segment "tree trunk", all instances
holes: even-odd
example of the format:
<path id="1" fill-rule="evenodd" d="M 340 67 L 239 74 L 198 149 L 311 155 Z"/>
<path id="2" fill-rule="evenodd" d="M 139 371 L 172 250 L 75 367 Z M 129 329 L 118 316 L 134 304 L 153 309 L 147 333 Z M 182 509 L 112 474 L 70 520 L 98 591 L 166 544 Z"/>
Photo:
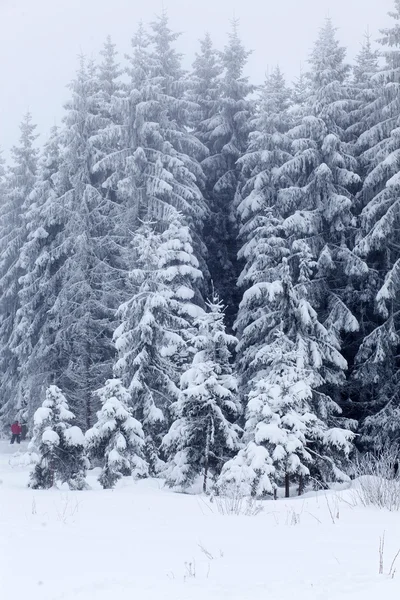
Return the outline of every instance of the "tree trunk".
<path id="1" fill-rule="evenodd" d="M 209 464 L 210 437 L 211 434 L 210 429 L 210 421 L 208 420 L 206 435 L 205 457 L 204 468 L 203 490 L 204 493 L 207 493 L 207 483 Z"/>
<path id="2" fill-rule="evenodd" d="M 92 401 L 90 380 L 90 362 L 91 348 L 89 338 L 89 329 L 87 321 L 86 324 L 86 338 L 85 349 L 86 353 L 85 358 L 85 388 L 86 386 L 85 395 L 85 412 L 86 430 L 90 429 L 92 424 L 92 420 L 91 401 Z"/>
<path id="3" fill-rule="evenodd" d="M 298 496 L 301 496 L 304 490 L 304 478 L 302 474 L 301 474 L 299 479 Z"/>
<path id="4" fill-rule="evenodd" d="M 286 473 L 285 476 L 285 497 L 288 498 L 290 497 L 290 477 L 288 473 Z"/>

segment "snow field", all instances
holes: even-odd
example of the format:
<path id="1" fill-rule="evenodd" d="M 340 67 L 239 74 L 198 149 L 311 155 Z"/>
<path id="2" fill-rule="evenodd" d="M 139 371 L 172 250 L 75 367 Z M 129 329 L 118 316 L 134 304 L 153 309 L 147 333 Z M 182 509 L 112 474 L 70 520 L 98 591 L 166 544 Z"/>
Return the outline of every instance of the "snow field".
<path id="1" fill-rule="evenodd" d="M 4 442 L 0 446 L 0 552 L 1 598 L 24 597 L 30 600 L 115 600 L 119 597 L 146 600 L 220 600 L 225 597 L 234 600 L 344 599 L 371 600 L 381 596 L 387 600 L 398 599 L 400 592 L 400 574 L 389 577 L 391 563 L 400 547 L 400 514 L 354 506 L 354 495 L 351 490 L 310 495 L 301 498 L 265 502 L 263 511 L 255 516 L 221 516 L 216 505 L 204 497 L 176 494 L 164 488 L 159 480 L 147 480 L 135 483 L 128 479 L 122 480 L 114 491 L 99 490 L 94 471 L 88 476 L 91 491 L 71 492 L 65 490 L 33 491 L 26 488 L 28 467 L 10 467 L 11 447 Z M 379 576 L 379 540 L 385 531 L 384 574 Z"/>

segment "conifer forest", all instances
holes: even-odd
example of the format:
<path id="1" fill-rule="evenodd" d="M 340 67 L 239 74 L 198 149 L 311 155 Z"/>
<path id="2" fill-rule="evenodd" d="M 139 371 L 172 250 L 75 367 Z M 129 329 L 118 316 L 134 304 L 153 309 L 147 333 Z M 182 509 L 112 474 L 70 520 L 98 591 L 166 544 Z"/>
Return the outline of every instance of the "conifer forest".
<path id="1" fill-rule="evenodd" d="M 389 28 L 364 35 L 356 60 L 350 64 L 334 22 L 328 17 L 321 25 L 301 74 L 291 83 L 278 66 L 268 70 L 264 82 L 249 81 L 245 69 L 250 52 L 241 41 L 240 22 L 233 21 L 224 47 L 216 47 L 208 34 L 201 40 L 191 70 L 184 70 L 175 32 L 166 12 L 133 31 L 130 55 L 123 56 L 110 36 L 97 59 L 80 56 L 61 124 L 52 128 L 39 144 L 34 114 L 26 113 L 20 125 L 20 139 L 7 160 L 0 163 L 0 428 L 6 436 L 14 420 L 25 425 L 36 457 L 29 484 L 32 489 L 51 488 L 57 478 L 77 490 L 86 489 L 86 469 L 98 464 L 101 487 L 112 488 L 122 476 L 161 478 L 172 489 L 185 491 L 198 479 L 204 491 L 223 495 L 231 488 L 258 499 L 276 497 L 278 489 L 316 487 L 349 480 L 355 458 L 394 445 L 400 438 L 400 0 L 394 0 Z"/>

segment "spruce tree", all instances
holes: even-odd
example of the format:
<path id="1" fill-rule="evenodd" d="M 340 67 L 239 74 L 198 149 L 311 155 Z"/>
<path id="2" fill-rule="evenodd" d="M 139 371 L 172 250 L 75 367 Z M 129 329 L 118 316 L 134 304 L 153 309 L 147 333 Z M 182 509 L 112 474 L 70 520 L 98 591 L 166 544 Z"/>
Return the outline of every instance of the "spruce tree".
<path id="1" fill-rule="evenodd" d="M 178 36 L 169 29 L 167 14 L 163 13 L 151 26 L 149 35 L 141 25 L 132 42 L 133 53 L 129 60 L 127 72 L 130 77 L 126 97 L 113 100 L 123 127 L 117 126 L 116 130 L 121 148 L 97 163 L 96 170 L 109 172 L 109 182 L 116 187 L 118 200 L 125 208 L 126 236 L 140 226 L 140 221 L 163 219 L 172 206 L 184 215 L 190 228 L 198 259 L 202 260 L 204 251 L 200 236 L 206 211 L 206 207 L 200 188 L 204 177 L 199 162 L 206 154 L 206 149 L 188 129 L 190 114 L 198 108 L 185 97 L 187 85 L 181 66 L 181 58 L 172 45 Z"/>
<path id="2" fill-rule="evenodd" d="M 131 273 L 131 280 L 135 291 L 131 298 L 119 308 L 121 323 L 114 335 L 118 356 L 114 371 L 129 391 L 134 415 L 143 425 L 146 438 L 146 453 L 152 474 L 157 474 L 162 466 L 159 459 L 159 447 L 170 423 L 170 406 L 177 399 L 180 374 L 190 359 L 191 332 L 194 318 L 201 309 L 194 304 L 195 291 L 202 277 L 197 260 L 194 255 L 189 229 L 179 215 L 171 213 L 170 221 L 162 223 L 145 223 L 134 233 L 133 250 L 136 267 Z"/>
<path id="3" fill-rule="evenodd" d="M 264 301 L 263 310 L 258 311 L 246 334 L 253 334 L 250 368 L 250 380 L 244 439 L 245 446 L 238 455 L 225 465 L 218 483 L 219 490 L 224 494 L 239 489 L 241 493 L 258 497 L 275 494 L 278 487 L 284 484 L 288 497 L 290 481 L 298 481 L 302 490 L 309 475 L 325 483 L 334 479 L 347 480 L 343 467 L 350 450 L 354 434 L 347 428 L 350 424 L 341 418 L 341 409 L 329 394 L 329 389 L 341 386 L 345 378 L 346 362 L 341 355 L 335 338 L 319 321 L 316 313 L 302 294 L 302 286 L 293 286 L 288 258 L 283 258 L 279 269 L 272 269 L 274 276 L 270 281 L 260 282 L 246 292 L 241 309 L 251 309 L 254 300 L 258 306 L 262 297 Z"/>
<path id="4" fill-rule="evenodd" d="M 46 398 L 41 407 L 37 409 L 34 415 L 34 426 L 33 437 L 30 444 L 30 449 L 38 455 L 38 459 L 30 477 L 30 487 L 34 489 L 49 489 L 59 483 L 67 483 L 70 489 L 82 490 L 87 487 L 85 480 L 88 463 L 84 451 L 85 443 L 83 433 L 79 427 L 70 425 L 75 418 L 61 390 L 57 386 L 51 385 L 46 392 Z"/>
<path id="5" fill-rule="evenodd" d="M 31 235 L 31 248 L 25 248 L 38 278 L 34 280 L 28 276 L 26 294 L 28 302 L 35 301 L 29 310 L 34 322 L 29 330 L 32 335 L 29 341 L 34 350 L 28 353 L 32 358 L 32 365 L 38 374 L 44 374 L 44 379 L 58 384 L 66 391 L 79 424 L 87 428 L 92 424 L 95 408 L 91 392 L 101 376 L 111 374 L 114 351 L 111 337 L 115 326 L 115 311 L 121 300 L 113 260 L 113 252 L 119 241 L 113 226 L 114 204 L 111 198 L 100 191 L 96 177 L 92 174 L 92 165 L 102 153 L 97 144 L 99 132 L 108 124 L 99 107 L 99 87 L 95 67 L 81 59 L 80 70 L 71 86 L 72 98 L 68 104 L 63 128 L 60 134 L 61 151 L 57 173 L 51 176 L 40 193 L 47 197 L 38 207 Z M 35 294 L 31 294 L 30 284 Z"/>
<path id="6" fill-rule="evenodd" d="M 286 182 L 278 195 L 282 212 L 285 236 L 297 250 L 293 260 L 293 266 L 299 281 L 304 271 L 308 272 L 308 281 L 304 293 L 321 320 L 339 340 L 343 335 L 353 334 L 359 327 L 351 309 L 353 288 L 362 287 L 368 276 L 368 266 L 353 251 L 353 228 L 354 224 L 352 211 L 361 180 L 357 172 L 357 162 L 345 140 L 345 132 L 349 123 L 351 110 L 354 106 L 347 80 L 349 68 L 344 62 L 345 49 L 338 44 L 332 24 L 329 18 L 321 31 L 310 58 L 312 69 L 310 76 L 310 96 L 308 102 L 308 114 L 287 133 L 292 142 L 291 157 L 279 170 L 277 176 Z M 349 352 L 345 345 L 344 352 Z"/>
<path id="7" fill-rule="evenodd" d="M 226 315 L 228 327 L 232 327 L 232 323 L 236 315 L 239 300 L 236 285 L 238 275 L 237 246 L 237 226 L 235 210 L 235 199 L 240 173 L 240 169 L 237 162 L 246 150 L 252 106 L 248 96 L 254 90 L 244 73 L 249 53 L 241 42 L 238 30 L 238 24 L 235 20 L 227 43 L 221 56 L 223 75 L 220 83 L 219 100 L 212 109 L 213 114 L 198 127 L 200 139 L 204 140 L 209 150 L 209 155 L 202 163 L 206 178 L 206 189 L 205 193 L 211 212 L 206 230 L 206 240 L 209 256 L 208 266 L 216 290 L 227 306 Z"/>
<path id="8" fill-rule="evenodd" d="M 399 409 L 397 400 L 400 381 L 398 373 L 399 328 L 397 299 L 400 281 L 400 258 L 397 240 L 400 179 L 399 174 L 399 161 L 400 139 L 399 135 L 400 91 L 400 29 L 398 23 L 400 19 L 400 1 L 395 0 L 395 10 L 389 14 L 397 21 L 392 27 L 382 30 L 381 46 L 386 65 L 374 77 L 380 88 L 365 109 L 365 131 L 360 135 L 357 146 L 361 156 L 361 163 L 366 174 L 360 199 L 362 210 L 360 218 L 361 230 L 356 248 L 359 255 L 367 259 L 371 275 L 369 289 L 370 307 L 366 315 L 367 327 L 355 361 L 355 385 L 361 385 L 361 397 L 367 418 L 363 427 L 364 442 L 370 445 L 382 445 L 398 437 L 396 418 Z"/>
<path id="9" fill-rule="evenodd" d="M 129 407 L 130 395 L 119 379 L 111 379 L 106 382 L 105 386 L 95 392 L 101 404 L 101 408 L 97 414 L 97 420 L 93 427 L 85 433 L 89 458 L 102 461 L 102 470 L 98 480 L 104 489 L 113 488 L 118 480 L 124 476 L 132 476 L 136 478 L 142 478 L 148 476 L 148 467 L 143 455 L 144 445 L 144 437 L 141 424 L 132 416 L 132 412 Z"/>
<path id="10" fill-rule="evenodd" d="M 238 316 L 235 324 L 240 340 L 238 347 L 237 363 L 241 380 L 242 396 L 247 390 L 247 383 L 251 377 L 251 365 L 266 332 L 259 328 L 259 320 L 267 309 L 264 295 L 253 296 L 251 303 L 247 302 L 247 290 L 263 282 L 272 282 L 279 275 L 283 258 L 289 254 L 289 243 L 286 239 L 283 224 L 284 219 L 278 197 L 279 188 L 291 181 L 279 176 L 279 168 L 291 158 L 291 140 L 287 134 L 291 121 L 288 111 L 289 107 L 289 92 L 278 68 L 267 79 L 261 94 L 258 109 L 252 125 L 253 131 L 250 136 L 248 149 L 239 162 L 242 172 L 243 183 L 240 187 L 238 196 L 239 202 L 237 210 L 240 224 L 239 239 L 242 245 L 239 251 L 239 258 L 244 265 L 238 281 L 244 295 L 239 306 Z"/>
<path id="11" fill-rule="evenodd" d="M 200 42 L 200 52 L 196 54 L 190 79 L 189 89 L 187 94 L 189 99 L 197 105 L 197 110 L 195 110 L 191 116 L 193 128 L 196 136 L 207 148 L 210 153 L 213 149 L 212 129 L 212 122 L 218 112 L 221 92 L 221 77 L 223 70 L 220 53 L 214 47 L 210 34 L 208 32 Z"/>
<path id="12" fill-rule="evenodd" d="M 237 339 L 227 334 L 225 329 L 223 307 L 217 296 L 207 303 L 207 312 L 199 317 L 195 322 L 197 333 L 194 343 L 196 352 L 191 366 L 181 377 L 181 390 L 178 400 L 171 408 L 175 419 L 168 434 L 164 437 L 163 447 L 169 458 L 166 470 L 166 481 L 169 486 L 185 488 L 191 485 L 197 476 L 203 474 L 203 492 L 207 492 L 209 488 L 208 480 L 218 476 L 225 461 L 239 449 L 239 427 L 234 424 L 240 412 L 240 406 L 237 395 L 237 383 L 231 367 L 231 351 L 236 345 Z"/>
<path id="13" fill-rule="evenodd" d="M 24 273 L 20 260 L 20 251 L 26 239 L 27 234 L 26 225 L 26 215 L 30 206 L 30 196 L 36 180 L 38 150 L 34 147 L 37 136 L 35 132 L 36 126 L 32 122 L 31 114 L 27 112 L 20 126 L 21 133 L 19 146 L 13 147 L 12 152 L 14 163 L 8 170 L 5 185 L 5 196 L 0 211 L 0 369 L 2 374 L 0 386 L 0 404 L 3 423 L 9 422 L 14 419 L 17 411 L 23 404 L 19 374 L 19 361 L 12 349 L 11 341 L 16 325 L 16 315 L 20 305 L 19 293 L 20 289 L 20 278 Z"/>
<path id="14" fill-rule="evenodd" d="M 60 136 L 58 128 L 53 127 L 49 139 L 45 144 L 39 162 L 36 182 L 30 196 L 30 205 L 25 214 L 27 232 L 25 241 L 21 248 L 19 261 L 24 273 L 20 278 L 19 305 L 15 319 L 15 325 L 10 341 L 10 345 L 19 362 L 20 367 L 19 372 L 20 384 L 19 388 L 21 407 L 25 419 L 31 420 L 34 413 L 38 407 L 38 402 L 54 379 L 51 357 L 51 342 L 55 338 L 47 335 L 46 328 L 48 312 L 52 305 L 52 278 L 55 268 L 53 257 L 56 245 L 55 241 L 60 225 L 60 218 L 56 203 L 59 192 L 58 181 L 58 174 L 60 166 Z"/>

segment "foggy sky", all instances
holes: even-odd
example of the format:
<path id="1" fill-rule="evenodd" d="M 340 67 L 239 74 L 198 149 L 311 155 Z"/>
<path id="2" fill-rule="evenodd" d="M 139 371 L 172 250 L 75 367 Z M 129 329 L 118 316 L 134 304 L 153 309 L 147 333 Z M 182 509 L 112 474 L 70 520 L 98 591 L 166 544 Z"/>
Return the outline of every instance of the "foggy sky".
<path id="1" fill-rule="evenodd" d="M 67 83 L 73 78 L 77 63 L 77 55 L 83 53 L 89 56 L 96 56 L 106 36 L 110 33 L 121 53 L 129 52 L 130 40 L 140 20 L 149 21 L 162 11 L 162 0 L 0 0 L 0 73 L 1 81 L 0 104 L 0 145 L 7 155 L 11 146 L 17 142 L 19 134 L 18 126 L 23 114 L 29 109 L 43 138 L 54 123 L 60 123 L 63 113 L 62 104 L 68 97 Z M 262 83 L 267 69 L 279 64 L 289 80 L 297 76 L 301 65 L 305 66 L 310 49 L 326 16 L 332 17 L 342 43 L 348 48 L 350 61 L 358 53 L 363 34 L 368 26 L 374 40 L 379 36 L 379 29 L 394 21 L 386 15 L 393 5 L 392 0 L 164 0 L 164 7 L 168 9 L 171 28 L 182 33 L 177 45 L 178 49 L 186 54 L 185 67 L 189 67 L 198 47 L 197 41 L 207 30 L 211 33 L 216 46 L 222 48 L 225 42 L 230 20 L 235 17 L 240 19 L 240 32 L 245 45 L 255 53 L 250 57 L 247 73 L 254 83 Z"/>

